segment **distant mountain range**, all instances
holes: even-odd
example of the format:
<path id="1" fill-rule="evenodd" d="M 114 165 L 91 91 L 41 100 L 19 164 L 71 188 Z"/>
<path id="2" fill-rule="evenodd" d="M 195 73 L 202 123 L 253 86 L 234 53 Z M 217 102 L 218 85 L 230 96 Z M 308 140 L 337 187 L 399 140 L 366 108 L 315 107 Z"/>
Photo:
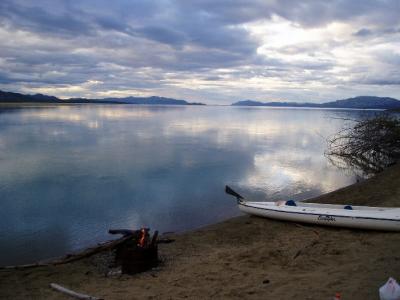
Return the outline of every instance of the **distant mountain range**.
<path id="1" fill-rule="evenodd" d="M 149 97 L 137 97 L 111 98 L 94 99 L 80 98 L 60 99 L 54 96 L 50 96 L 41 94 L 28 95 L 24 94 L 0 91 L 0 103 L 47 103 L 62 104 L 69 103 L 73 104 L 77 103 L 98 104 L 133 104 L 156 105 L 206 105 L 201 103 L 191 103 L 184 100 L 180 100 L 169 98 L 153 96 Z M 322 108 L 340 108 L 363 109 L 387 109 L 400 110 L 400 101 L 396 99 L 387 97 L 363 96 L 323 103 L 316 103 L 280 102 L 262 102 L 250 100 L 245 100 L 230 104 L 233 106 L 257 106 L 280 107 L 299 107 Z"/>
<path id="2" fill-rule="evenodd" d="M 158 97 L 154 96 L 150 97 L 138 97 L 112 98 L 94 99 L 78 98 L 72 98 L 64 100 L 57 98 L 57 97 L 40 94 L 31 95 L 27 95 L 18 93 L 6 92 L 0 90 L 0 103 L 55 103 L 53 104 L 70 103 L 74 104 L 77 103 L 100 104 L 136 104 L 159 105 L 205 105 L 201 103 L 191 103 L 184 100 L 179 100 L 170 98 Z"/>
<path id="3" fill-rule="evenodd" d="M 237 102 L 232 104 L 232 106 L 258 106 L 281 107 L 300 107 L 323 108 L 340 108 L 363 109 L 400 109 L 400 101 L 396 99 L 387 97 L 363 96 L 356 97 L 324 103 L 319 104 L 317 103 L 308 103 L 286 102 L 261 102 L 250 100 L 245 100 Z"/>

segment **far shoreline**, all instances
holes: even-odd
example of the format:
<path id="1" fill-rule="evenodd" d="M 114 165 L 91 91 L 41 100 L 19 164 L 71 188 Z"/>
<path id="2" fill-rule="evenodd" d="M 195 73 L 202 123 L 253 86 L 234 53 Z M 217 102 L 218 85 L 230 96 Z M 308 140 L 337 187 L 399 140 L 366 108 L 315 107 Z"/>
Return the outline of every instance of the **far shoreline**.
<path id="1" fill-rule="evenodd" d="M 115 102 L 111 103 L 111 102 L 98 103 L 92 102 L 67 102 L 63 103 L 57 102 L 52 103 L 50 102 L 0 102 L 0 109 L 7 108 L 44 108 L 48 107 L 50 108 L 68 106 L 114 106 L 151 107 L 231 107 L 237 109 L 260 109 L 283 110 L 290 110 L 329 111 L 364 111 L 398 113 L 400 109 L 365 108 L 328 107 L 318 107 L 296 106 L 270 106 L 266 105 L 260 106 L 242 106 L 229 104 L 225 105 L 215 104 L 198 104 L 194 103 L 182 104 L 143 104 Z"/>

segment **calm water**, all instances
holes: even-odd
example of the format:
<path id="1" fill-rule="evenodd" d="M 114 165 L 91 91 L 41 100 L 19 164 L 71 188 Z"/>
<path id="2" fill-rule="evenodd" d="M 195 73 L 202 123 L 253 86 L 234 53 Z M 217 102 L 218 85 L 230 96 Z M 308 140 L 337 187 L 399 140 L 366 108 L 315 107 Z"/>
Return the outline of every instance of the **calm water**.
<path id="1" fill-rule="evenodd" d="M 108 228 L 137 228 L 146 226 L 162 231 L 179 231 L 191 229 L 238 215 L 234 199 L 224 194 L 224 185 L 229 184 L 253 200 L 289 198 L 301 200 L 353 183 L 355 179 L 329 165 L 323 154 L 326 144 L 325 138 L 341 128 L 343 121 L 340 117 L 358 118 L 358 112 L 348 111 L 219 107 L 156 107 L 155 106 L 79 106 L 15 109 L 0 110 L 0 265 L 32 262 L 37 259 L 57 256 L 109 238 Z"/>

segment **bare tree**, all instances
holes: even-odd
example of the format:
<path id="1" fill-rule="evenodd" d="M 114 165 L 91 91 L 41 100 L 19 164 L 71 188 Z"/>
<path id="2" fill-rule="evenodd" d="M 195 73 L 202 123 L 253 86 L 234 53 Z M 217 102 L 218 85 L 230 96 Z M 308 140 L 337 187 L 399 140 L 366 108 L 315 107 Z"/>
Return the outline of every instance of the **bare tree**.
<path id="1" fill-rule="evenodd" d="M 366 175 L 371 175 L 381 171 L 390 165 L 395 163 L 400 157 L 400 120 L 394 116 L 388 114 L 384 114 L 372 118 L 359 121 L 355 121 L 355 125 L 342 130 L 328 140 L 328 148 L 325 153 L 333 164 L 341 168 L 351 168 L 356 171 L 360 171 Z"/>

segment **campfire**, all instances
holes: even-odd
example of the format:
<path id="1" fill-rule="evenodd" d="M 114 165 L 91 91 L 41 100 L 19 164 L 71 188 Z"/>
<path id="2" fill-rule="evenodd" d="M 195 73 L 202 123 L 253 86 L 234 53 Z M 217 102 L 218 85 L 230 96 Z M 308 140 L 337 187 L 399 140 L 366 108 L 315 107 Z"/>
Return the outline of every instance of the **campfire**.
<path id="1" fill-rule="evenodd" d="M 155 231 L 152 237 L 150 235 L 150 228 L 143 228 L 139 230 L 129 230 L 125 229 L 109 230 L 109 233 L 114 234 L 120 234 L 131 237 L 125 242 L 119 245 L 116 249 L 116 254 L 115 256 L 116 264 L 121 266 L 122 273 L 127 274 L 134 274 L 148 270 L 157 266 L 158 264 L 158 252 L 157 241 L 158 231 Z"/>

